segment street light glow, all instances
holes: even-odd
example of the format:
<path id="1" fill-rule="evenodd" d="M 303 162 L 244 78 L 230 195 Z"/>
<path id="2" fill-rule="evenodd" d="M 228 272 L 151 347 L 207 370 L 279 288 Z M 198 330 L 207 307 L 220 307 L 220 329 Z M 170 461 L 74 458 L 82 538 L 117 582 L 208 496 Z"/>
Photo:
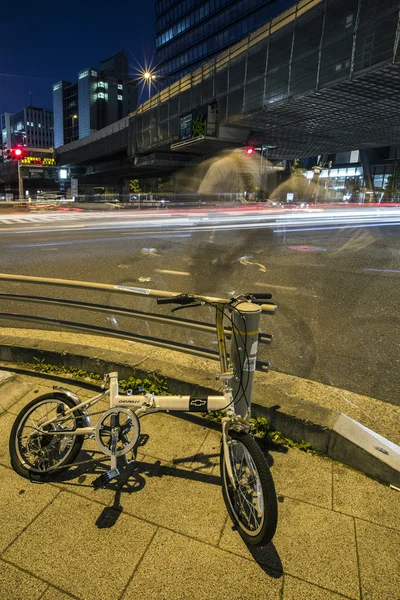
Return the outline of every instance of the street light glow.
<path id="1" fill-rule="evenodd" d="M 156 91 L 157 89 L 156 85 L 158 77 L 157 73 L 151 62 L 147 63 L 143 65 L 138 64 L 138 68 L 134 70 L 134 77 L 141 85 L 141 93 L 147 87 L 148 97 L 152 96 L 151 95 L 151 89 L 153 86 Z"/>
<path id="2" fill-rule="evenodd" d="M 145 81 L 150 84 L 150 81 L 155 79 L 156 77 L 156 75 L 154 71 L 150 70 L 147 69 L 140 72 L 139 75 L 140 79 L 142 79 L 142 81 Z"/>

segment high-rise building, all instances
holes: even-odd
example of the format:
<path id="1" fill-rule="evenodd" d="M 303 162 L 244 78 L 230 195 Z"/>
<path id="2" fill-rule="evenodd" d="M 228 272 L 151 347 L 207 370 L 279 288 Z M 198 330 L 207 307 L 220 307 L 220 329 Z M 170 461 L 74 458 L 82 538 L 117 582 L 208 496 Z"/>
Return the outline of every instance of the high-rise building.
<path id="1" fill-rule="evenodd" d="M 11 149 L 17 146 L 21 146 L 29 148 L 48 148 L 53 147 L 53 111 L 51 110 L 29 106 L 13 114 L 7 112 L 1 116 L 1 122 L 2 144 L 4 149 Z"/>
<path id="2" fill-rule="evenodd" d="M 54 132 L 55 148 L 78 139 L 84 138 L 94 132 L 123 118 L 136 108 L 137 102 L 137 83 L 128 80 L 128 61 L 124 53 L 120 52 L 100 62 L 100 69 L 89 67 L 80 71 L 76 83 L 61 80 L 53 85 Z"/>
<path id="3" fill-rule="evenodd" d="M 157 0 L 156 7 L 156 55 L 157 73 L 160 77 L 160 86 L 164 87 L 183 76 L 219 52 L 225 49 L 277 16 L 294 4 L 294 0 L 209 0 L 205 2 L 201 0 Z"/>

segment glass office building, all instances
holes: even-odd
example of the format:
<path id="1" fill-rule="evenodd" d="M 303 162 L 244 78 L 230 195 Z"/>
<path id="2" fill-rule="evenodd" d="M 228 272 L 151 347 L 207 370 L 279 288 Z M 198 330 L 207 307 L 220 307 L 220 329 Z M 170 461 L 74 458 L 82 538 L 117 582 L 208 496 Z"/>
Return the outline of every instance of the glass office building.
<path id="1" fill-rule="evenodd" d="M 214 55 L 235 43 L 284 11 L 294 4 L 294 0 L 209 0 L 205 2 L 201 0 L 158 0 L 156 6 L 156 55 L 157 73 L 161 78 L 160 83 L 161 87 L 165 87 L 200 65 Z"/>
<path id="2" fill-rule="evenodd" d="M 78 79 L 75 83 L 60 81 L 53 85 L 54 135 L 56 148 L 82 138 L 123 118 L 136 108 L 137 102 L 137 83 L 129 81 L 128 70 L 128 61 L 124 53 L 120 52 L 100 62 L 100 69 L 95 69 L 91 67 L 81 70 L 78 74 Z"/>
<path id="3" fill-rule="evenodd" d="M 22 146 L 28 148 L 48 148 L 53 147 L 53 111 L 31 106 L 29 106 L 13 114 L 5 113 L 1 118 L 2 140 L 3 148 L 11 149 L 17 146 Z"/>

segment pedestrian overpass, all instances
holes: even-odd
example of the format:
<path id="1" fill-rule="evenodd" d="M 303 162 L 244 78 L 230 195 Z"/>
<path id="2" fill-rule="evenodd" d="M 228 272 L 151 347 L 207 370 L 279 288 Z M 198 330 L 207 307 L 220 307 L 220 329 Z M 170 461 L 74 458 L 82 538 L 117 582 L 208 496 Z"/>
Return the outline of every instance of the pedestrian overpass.
<path id="1" fill-rule="evenodd" d="M 56 150 L 61 164 L 92 164 L 88 169 L 91 174 L 107 169 L 107 163 L 111 158 L 122 174 L 128 168 L 131 174 L 146 172 L 146 164 L 157 170 L 157 157 L 162 155 L 164 166 L 217 153 L 220 149 L 245 144 L 269 147 L 269 156 L 280 158 L 323 155 L 342 151 L 400 143 L 400 65 L 399 61 L 400 15 L 400 0 L 301 0 L 276 18 L 183 78 L 151 97 L 124 121 L 115 133 L 103 136 L 101 131 L 95 133 L 96 141 L 85 138 Z"/>

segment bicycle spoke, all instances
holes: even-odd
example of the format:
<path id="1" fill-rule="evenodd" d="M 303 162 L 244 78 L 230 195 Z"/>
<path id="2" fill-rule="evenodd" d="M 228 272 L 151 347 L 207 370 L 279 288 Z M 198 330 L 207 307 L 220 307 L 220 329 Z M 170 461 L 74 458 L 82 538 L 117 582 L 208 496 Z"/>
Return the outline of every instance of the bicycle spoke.
<path id="1" fill-rule="evenodd" d="M 238 441 L 232 440 L 229 445 L 229 459 L 232 467 L 233 477 L 233 484 L 228 478 L 227 482 L 228 492 L 230 495 L 234 512 L 242 525 L 249 532 L 257 533 L 262 525 L 264 518 L 264 507 L 263 494 L 256 466 L 251 455 L 245 446 Z"/>
<path id="2" fill-rule="evenodd" d="M 55 399 L 50 399 L 33 408 L 32 412 L 27 415 L 26 421 L 21 423 L 21 427 L 18 433 L 18 444 L 21 461 L 30 467 L 38 470 L 44 472 L 57 466 L 66 459 L 74 444 L 73 439 L 66 436 L 61 433 L 56 435 L 46 435 L 46 431 L 41 430 L 40 423 L 45 422 L 57 416 L 57 408 L 62 402 Z M 75 419 L 70 416 L 63 419 L 60 414 L 60 418 L 45 427 L 50 432 L 58 429 L 67 430 L 73 430 L 75 427 Z"/>

